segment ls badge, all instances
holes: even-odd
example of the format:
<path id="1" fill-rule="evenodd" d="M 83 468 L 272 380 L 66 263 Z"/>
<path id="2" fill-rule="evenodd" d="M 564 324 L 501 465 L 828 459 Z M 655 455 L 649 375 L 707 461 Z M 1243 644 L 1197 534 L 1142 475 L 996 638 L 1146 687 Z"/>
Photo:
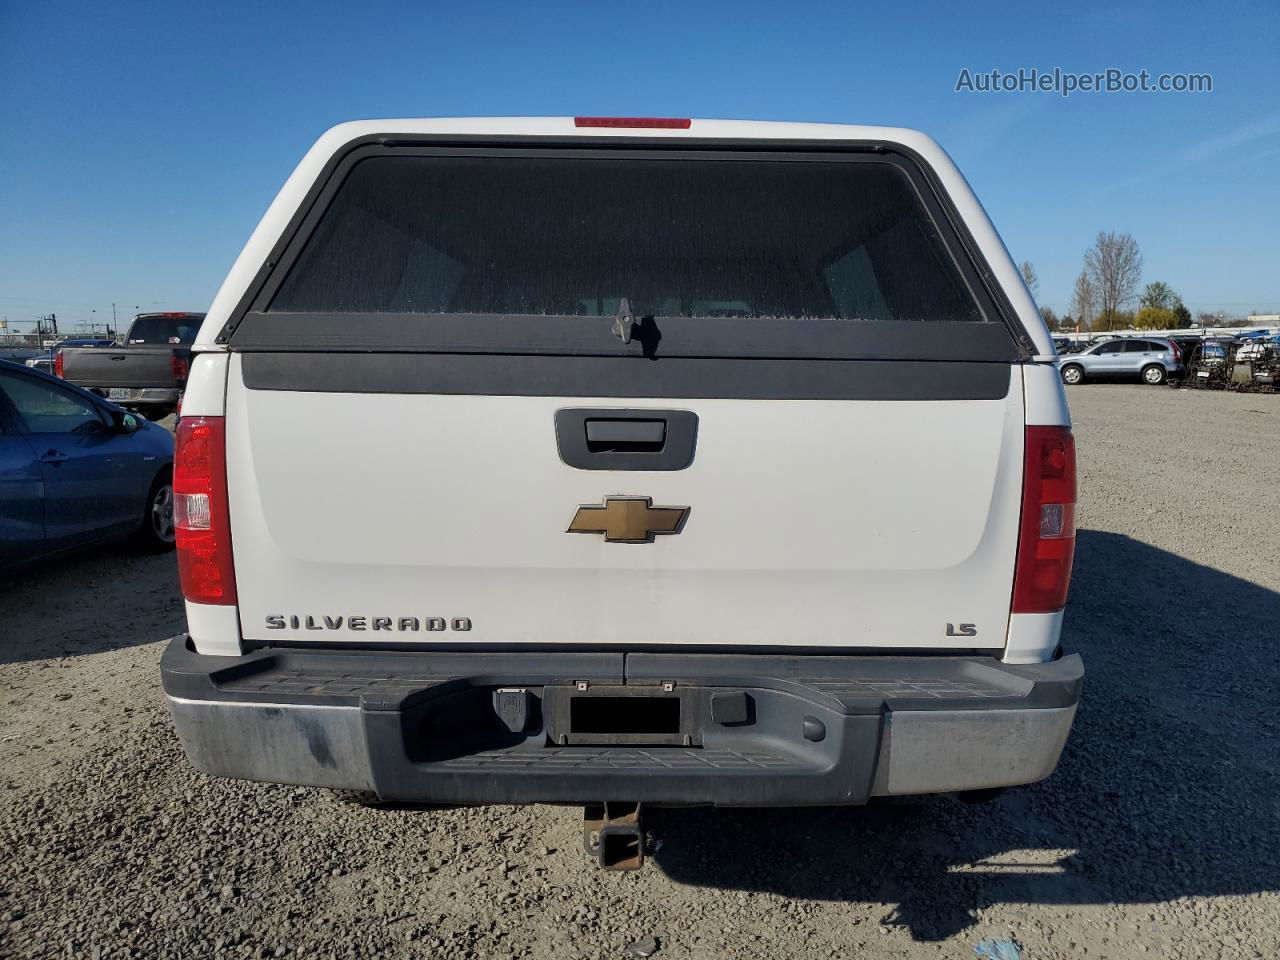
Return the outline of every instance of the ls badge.
<path id="1" fill-rule="evenodd" d="M 680 533 L 690 511 L 690 507 L 654 507 L 650 497 L 609 496 L 605 498 L 603 505 L 580 505 L 566 532 L 603 534 L 606 542 L 627 543 L 652 543 L 656 534 L 668 535 Z"/>
<path id="2" fill-rule="evenodd" d="M 956 624 L 946 623 L 946 636 L 951 637 L 973 637 L 977 636 L 977 632 L 976 625 L 971 623 L 961 623 L 957 626 Z"/>

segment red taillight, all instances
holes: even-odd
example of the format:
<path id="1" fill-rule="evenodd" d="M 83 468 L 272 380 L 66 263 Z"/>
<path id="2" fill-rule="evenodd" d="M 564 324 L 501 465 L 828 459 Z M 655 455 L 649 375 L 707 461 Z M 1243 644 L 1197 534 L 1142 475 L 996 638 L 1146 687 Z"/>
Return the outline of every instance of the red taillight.
<path id="1" fill-rule="evenodd" d="M 54 354 L 53 365 L 53 371 L 56 376 L 60 378 L 64 378 L 65 365 L 63 353 L 60 349 Z"/>
<path id="2" fill-rule="evenodd" d="M 1175 364 L 1181 364 L 1182 360 L 1182 352 L 1180 347 L 1176 341 L 1170 341 Z"/>
<path id="3" fill-rule="evenodd" d="M 225 425 L 222 417 L 192 417 L 182 419 L 177 426 L 173 482 L 176 541 L 181 588 L 186 600 L 197 603 L 231 605 L 236 603 L 236 588 L 232 563 L 225 455 Z"/>
<path id="4" fill-rule="evenodd" d="M 175 381 L 180 382 L 185 382 L 189 373 L 189 361 L 184 357 L 176 353 L 171 355 L 170 360 L 172 375 Z"/>
<path id="5" fill-rule="evenodd" d="M 1057 611 L 1065 606 L 1070 579 L 1075 543 L 1076 463 L 1074 440 L 1069 426 L 1027 426 L 1025 440 L 1024 485 L 1019 543 L 1014 582 L 1012 609 L 1013 613 L 1041 613 Z"/>
<path id="6" fill-rule="evenodd" d="M 635 128 L 656 129 L 689 129 L 692 121 L 688 118 L 619 117 L 574 117 L 575 127 Z"/>

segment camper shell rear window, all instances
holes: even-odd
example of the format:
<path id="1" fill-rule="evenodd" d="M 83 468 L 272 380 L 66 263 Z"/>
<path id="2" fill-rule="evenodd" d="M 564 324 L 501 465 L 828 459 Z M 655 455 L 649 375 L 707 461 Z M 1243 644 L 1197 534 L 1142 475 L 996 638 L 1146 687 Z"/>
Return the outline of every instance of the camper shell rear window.
<path id="1" fill-rule="evenodd" d="M 1018 354 L 1015 339 L 923 175 L 903 156 L 871 152 L 794 154 L 664 150 L 397 148 L 382 146 L 357 150 L 336 168 L 248 306 L 231 342 L 236 349 L 404 350 L 471 353 L 733 357 L 915 358 L 1013 360 Z"/>

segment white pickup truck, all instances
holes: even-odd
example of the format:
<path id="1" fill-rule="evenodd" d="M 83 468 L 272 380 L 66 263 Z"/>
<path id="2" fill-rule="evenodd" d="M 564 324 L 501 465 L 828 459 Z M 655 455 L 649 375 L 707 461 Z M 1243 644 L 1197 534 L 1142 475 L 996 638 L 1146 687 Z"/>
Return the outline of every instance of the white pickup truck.
<path id="1" fill-rule="evenodd" d="M 1082 687 L 1082 661 L 1058 646 L 1074 547 L 1075 461 L 1069 416 L 1049 334 L 995 230 L 959 172 L 932 139 L 904 128 L 582 116 L 578 118 L 365 120 L 324 133 L 269 208 L 214 300 L 195 343 L 174 464 L 177 546 L 190 633 L 172 641 L 161 666 L 169 707 L 191 763 L 208 774 L 373 792 L 385 800 L 459 803 L 588 802 L 588 844 L 607 866 L 634 865 L 642 854 L 639 804 L 858 805 L 875 796 L 956 792 L 972 798 L 1049 775 L 1067 738 Z"/>

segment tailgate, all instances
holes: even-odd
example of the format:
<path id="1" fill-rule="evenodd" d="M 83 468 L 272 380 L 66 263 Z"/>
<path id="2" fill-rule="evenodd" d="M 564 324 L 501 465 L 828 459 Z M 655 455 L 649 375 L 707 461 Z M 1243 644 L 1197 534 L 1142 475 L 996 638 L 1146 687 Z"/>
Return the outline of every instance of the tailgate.
<path id="1" fill-rule="evenodd" d="M 472 628 L 447 635 L 449 642 L 613 645 L 695 644 L 958 648 L 1003 644 L 1009 609 L 1020 498 L 1023 426 L 1020 383 L 997 400 L 898 402 L 646 399 L 355 394 L 246 389 L 233 363 L 228 409 L 228 455 L 236 568 L 244 636 L 256 639 L 375 641 L 447 639 L 424 633 L 433 617 L 443 626 L 465 616 Z M 679 471 L 589 471 L 568 466 L 559 457 L 554 418 L 559 409 L 580 407 L 693 411 L 699 419 L 693 463 Z M 655 505 L 690 508 L 678 535 L 654 535 L 652 544 L 610 543 L 600 535 L 566 533 L 581 505 L 600 505 L 609 496 L 649 497 Z M 946 624 L 973 623 L 978 636 L 946 637 Z"/>
<path id="2" fill-rule="evenodd" d="M 313 213 L 234 329 L 226 406 L 229 494 L 242 632 L 249 640 L 650 648 L 660 646 L 967 649 L 1004 646 L 1019 522 L 1024 417 L 1018 346 L 938 198 L 908 158 L 872 154 L 808 155 L 511 150 L 379 149 L 348 160 L 315 195 Z"/>
<path id="3" fill-rule="evenodd" d="M 132 346 L 126 347 L 71 348 L 63 350 L 64 378 L 85 387 L 172 388 L 177 387 L 172 362 L 173 350 L 166 347 L 152 348 Z"/>

